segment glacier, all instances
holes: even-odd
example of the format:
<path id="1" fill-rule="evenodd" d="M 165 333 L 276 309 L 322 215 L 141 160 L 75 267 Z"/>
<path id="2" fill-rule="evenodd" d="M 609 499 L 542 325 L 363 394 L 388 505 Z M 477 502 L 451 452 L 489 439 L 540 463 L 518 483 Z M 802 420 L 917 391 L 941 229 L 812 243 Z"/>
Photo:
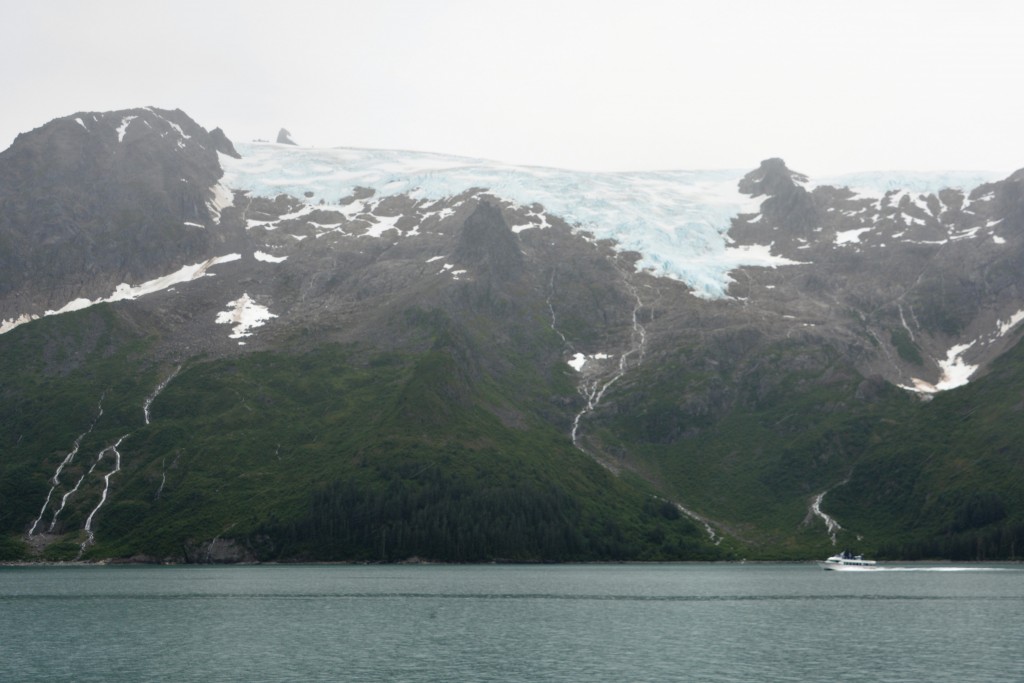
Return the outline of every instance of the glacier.
<path id="1" fill-rule="evenodd" d="M 637 266 L 656 275 L 681 280 L 701 298 L 726 298 L 732 270 L 744 266 L 779 267 L 801 263 L 771 253 L 771 244 L 733 247 L 727 234 L 733 218 L 741 214 L 758 214 L 763 197 L 753 197 L 740 193 L 737 186 L 747 170 L 658 171 L 644 172 L 587 172 L 544 167 L 517 166 L 494 161 L 433 153 L 341 147 L 325 149 L 261 142 L 238 143 L 236 147 L 242 158 L 219 157 L 225 172 L 221 185 L 270 198 L 286 193 L 311 205 L 334 205 L 357 187 L 373 188 L 378 198 L 407 194 L 413 198 L 435 200 L 457 195 L 470 188 L 483 188 L 499 198 L 526 208 L 538 203 L 573 226 L 600 239 L 613 239 L 620 251 L 637 251 L 642 257 Z M 947 187 L 966 189 L 1004 177 L 997 172 L 861 173 L 828 177 L 804 185 L 809 189 L 822 184 L 855 188 L 857 192 L 880 197 L 895 188 L 928 194 Z"/>
<path id="2" fill-rule="evenodd" d="M 620 251 L 635 251 L 642 256 L 636 266 L 658 276 L 669 277 L 688 284 L 695 296 L 709 299 L 726 298 L 732 270 L 745 266 L 776 267 L 802 263 L 772 253 L 772 244 L 734 246 L 728 234 L 733 218 L 745 214 L 748 223 L 758 222 L 762 197 L 740 194 L 737 184 L 747 171 L 737 169 L 692 171 L 590 172 L 543 167 L 517 166 L 489 160 L 434 153 L 340 147 L 325 149 L 261 142 L 235 144 L 242 158 L 218 155 L 225 175 L 213 187 L 209 208 L 215 220 L 233 201 L 232 189 L 269 198 L 285 193 L 307 203 L 297 216 L 320 206 L 346 214 L 364 209 L 361 203 L 345 206 L 336 205 L 357 187 L 374 188 L 377 199 L 406 194 L 416 199 L 439 200 L 459 194 L 470 188 L 483 188 L 500 199 L 517 204 L 540 223 L 512 226 L 513 231 L 549 226 L 547 215 L 555 215 L 598 239 L 612 239 Z M 863 196 L 881 197 L 896 189 L 920 197 L 947 188 L 968 190 L 1006 177 L 1004 172 L 971 171 L 912 172 L 898 171 L 851 173 L 801 181 L 808 191 L 818 186 L 848 187 Z M 183 267 L 180 272 L 134 287 L 122 284 L 112 296 L 95 300 L 80 299 L 44 316 L 80 309 L 94 303 L 132 298 L 194 277 L 197 266 L 207 267 L 221 261 L 216 259 L 210 263 Z M 0 335 L 39 316 L 27 314 L 0 321 Z M 855 243 L 863 229 L 837 235 L 836 244 Z M 379 237 L 390 225 L 382 218 L 367 235 Z M 257 259 L 277 263 L 288 257 L 258 253 Z M 250 221 L 249 228 L 260 225 L 273 230 L 277 222 Z M 122 135 L 133 118 L 125 116 L 119 130 Z M 535 212 L 534 204 L 543 205 L 544 212 Z M 221 259 L 240 258 L 232 254 Z"/>
<path id="3" fill-rule="evenodd" d="M 300 199 L 308 192 L 307 204 L 333 204 L 350 195 L 355 187 L 373 188 L 379 198 L 406 194 L 414 198 L 436 200 L 457 195 L 470 188 L 484 188 L 499 198 L 527 208 L 535 204 L 598 239 L 613 239 L 619 250 L 640 252 L 639 268 L 685 282 L 698 297 L 725 298 L 731 270 L 743 266 L 780 266 L 798 263 L 770 253 L 770 246 L 733 248 L 727 235 L 734 215 L 757 212 L 761 199 L 741 194 L 736 187 L 746 170 L 623 172 L 584 172 L 542 167 L 515 166 L 493 161 L 430 153 L 350 148 L 317 149 L 256 142 L 235 145 L 242 158 L 220 157 L 225 171 L 221 184 L 268 198 L 284 193 Z"/>

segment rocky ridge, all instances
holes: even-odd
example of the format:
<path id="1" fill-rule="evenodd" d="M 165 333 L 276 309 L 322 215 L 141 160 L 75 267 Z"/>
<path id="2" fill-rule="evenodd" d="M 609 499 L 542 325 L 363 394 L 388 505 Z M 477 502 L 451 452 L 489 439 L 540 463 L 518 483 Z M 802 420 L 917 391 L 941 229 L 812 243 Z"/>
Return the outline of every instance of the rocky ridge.
<path id="1" fill-rule="evenodd" d="M 77 298 L 111 292 L 121 282 L 138 282 L 170 272 L 186 263 L 199 261 L 230 238 L 219 231 L 220 210 L 231 202 L 231 193 L 218 183 L 222 173 L 217 154 L 238 155 L 221 130 L 208 132 L 182 112 L 146 108 L 106 113 L 81 113 L 55 120 L 18 138 L 0 156 L 0 208 L 3 248 L 0 253 L 0 319 L 56 309 Z"/>

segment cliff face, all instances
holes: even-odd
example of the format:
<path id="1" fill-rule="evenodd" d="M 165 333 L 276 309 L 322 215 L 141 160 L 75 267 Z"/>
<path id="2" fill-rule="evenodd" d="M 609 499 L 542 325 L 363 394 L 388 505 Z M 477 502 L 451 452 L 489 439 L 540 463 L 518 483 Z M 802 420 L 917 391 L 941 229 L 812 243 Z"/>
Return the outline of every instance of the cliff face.
<path id="1" fill-rule="evenodd" d="M 4 243 L 0 255 L 0 317 L 8 317 L 15 309 L 54 308 L 81 296 L 93 298 L 122 282 L 136 282 L 177 268 L 181 263 L 204 259 L 214 244 L 224 240 L 218 229 L 219 210 L 232 201 L 231 193 L 217 184 L 222 174 L 217 152 L 238 155 L 222 132 L 209 133 L 180 110 L 168 111 L 147 108 L 100 114 L 83 113 L 58 119 L 20 136 L 0 157 L 0 237 Z"/>

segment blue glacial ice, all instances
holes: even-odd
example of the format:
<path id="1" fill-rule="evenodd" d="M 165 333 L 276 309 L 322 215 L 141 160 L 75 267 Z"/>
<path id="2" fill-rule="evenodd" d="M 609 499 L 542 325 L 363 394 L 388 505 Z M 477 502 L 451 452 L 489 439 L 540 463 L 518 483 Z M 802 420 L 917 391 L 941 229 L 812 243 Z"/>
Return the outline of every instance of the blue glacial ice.
<path id="1" fill-rule="evenodd" d="M 241 143 L 236 145 L 242 159 L 221 156 L 226 186 L 270 198 L 284 193 L 301 199 L 307 191 L 315 193 L 308 203 L 333 203 L 350 195 L 355 186 L 374 188 L 379 198 L 403 194 L 434 200 L 457 195 L 470 188 L 484 188 L 500 198 L 524 206 L 537 203 L 575 227 L 592 233 L 598 239 L 614 239 L 619 250 L 640 252 L 638 267 L 659 276 L 670 277 L 686 283 L 699 298 L 723 298 L 732 279 L 728 273 L 741 266 L 773 267 L 799 264 L 771 253 L 771 245 L 731 246 L 728 234 L 732 218 L 742 213 L 757 214 L 763 197 L 753 198 L 738 192 L 737 184 L 747 170 L 627 172 L 583 172 L 551 168 L 514 166 L 485 160 L 430 153 L 347 148 L 317 149 L 267 143 Z M 877 174 L 858 177 L 858 186 L 879 181 Z"/>

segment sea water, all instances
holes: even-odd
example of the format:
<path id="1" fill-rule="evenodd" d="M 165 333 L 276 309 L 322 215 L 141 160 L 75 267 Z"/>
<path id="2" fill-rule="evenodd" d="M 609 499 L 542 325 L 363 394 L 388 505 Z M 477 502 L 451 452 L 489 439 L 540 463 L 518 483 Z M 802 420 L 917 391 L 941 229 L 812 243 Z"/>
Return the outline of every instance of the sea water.
<path id="1" fill-rule="evenodd" d="M 634 564 L 626 565 L 353 566 L 349 565 L 0 567 L 0 681 L 904 681 L 1010 681 L 1024 678 L 1024 570 L 1018 565 L 968 568 L 919 566 L 870 572 L 825 572 L 810 564 Z"/>

